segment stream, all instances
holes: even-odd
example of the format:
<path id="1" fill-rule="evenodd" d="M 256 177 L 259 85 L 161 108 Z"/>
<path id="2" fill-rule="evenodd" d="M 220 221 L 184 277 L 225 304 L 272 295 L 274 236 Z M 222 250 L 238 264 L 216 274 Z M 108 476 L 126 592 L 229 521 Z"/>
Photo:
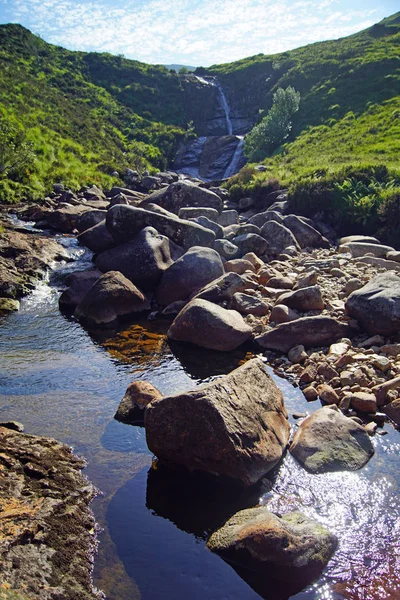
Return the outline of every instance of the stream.
<path id="1" fill-rule="evenodd" d="M 146 321 L 97 337 L 90 336 L 74 319 L 62 316 L 58 309 L 58 299 L 65 275 L 72 270 L 82 270 L 90 265 L 91 255 L 69 236 L 59 236 L 59 240 L 68 250 L 74 262 L 56 266 L 48 278 L 21 302 L 21 311 L 0 319 L 0 419 L 23 421 L 27 433 L 50 436 L 69 444 L 89 461 L 85 473 L 101 492 L 92 505 L 99 528 L 99 550 L 95 560 L 94 584 L 105 592 L 109 600 L 205 600 L 253 600 L 261 597 L 228 564 L 207 550 L 205 543 L 208 535 L 216 525 L 239 509 L 262 502 L 274 511 L 283 513 L 296 508 L 315 518 L 339 537 L 339 547 L 318 582 L 289 597 L 299 600 L 394 600 L 400 598 L 400 508 L 398 459 L 400 448 L 400 433 L 389 425 L 385 426 L 386 435 L 377 435 L 372 439 L 376 453 L 363 470 L 310 476 L 289 454 L 262 487 L 246 492 L 235 491 L 215 483 L 158 468 L 151 469 L 153 458 L 146 446 L 144 428 L 120 424 L 112 418 L 128 384 L 135 380 L 148 380 L 165 394 L 177 393 L 201 384 L 238 366 L 244 355 L 239 351 L 228 355 L 170 345 L 166 341 L 167 322 Z M 290 416 L 296 411 L 311 413 L 320 403 L 307 404 L 301 392 L 286 381 L 273 376 L 283 393 Z M 269 600 L 276 600 L 278 592 L 272 588 L 262 594 Z M 297 422 L 290 417 L 292 427 Z"/>

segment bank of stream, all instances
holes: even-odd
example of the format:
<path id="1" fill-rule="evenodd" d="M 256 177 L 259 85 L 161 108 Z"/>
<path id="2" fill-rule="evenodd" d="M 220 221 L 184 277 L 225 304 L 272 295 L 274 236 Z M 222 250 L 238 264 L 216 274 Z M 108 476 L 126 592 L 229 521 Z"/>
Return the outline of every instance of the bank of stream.
<path id="1" fill-rule="evenodd" d="M 53 437 L 70 445 L 88 460 L 86 474 L 101 493 L 92 505 L 99 527 L 99 550 L 95 563 L 94 582 L 110 600 L 165 600 L 170 599 L 249 600 L 261 597 L 229 565 L 207 550 L 204 543 L 211 530 L 240 508 L 262 502 L 280 514 L 296 508 L 318 520 L 339 537 L 339 547 L 319 581 L 293 596 L 297 600 L 395 600 L 400 594 L 400 508 L 398 460 L 400 445 L 399 432 L 386 425 L 387 435 L 373 437 L 375 455 L 360 472 L 309 475 L 288 454 L 275 474 L 260 487 L 245 494 L 159 468 L 151 469 L 152 458 L 146 446 L 144 429 L 118 423 L 113 416 L 128 384 L 134 380 L 148 380 L 165 394 L 176 393 L 200 384 L 237 366 L 245 357 L 243 351 L 226 355 L 179 346 L 171 347 L 165 339 L 166 322 L 147 321 L 98 337 L 91 337 L 75 320 L 62 316 L 58 309 L 58 298 L 66 271 L 86 268 L 91 256 L 71 237 L 60 237 L 76 262 L 56 267 L 47 281 L 40 283 L 31 295 L 21 301 L 21 311 L 0 319 L 0 420 L 18 420 L 24 423 L 26 432 Z M 318 403 L 307 404 L 301 392 L 282 379 L 275 378 L 284 395 L 289 413 L 309 413 L 319 407 Z M 273 589 L 263 595 L 271 600 L 278 598 Z"/>

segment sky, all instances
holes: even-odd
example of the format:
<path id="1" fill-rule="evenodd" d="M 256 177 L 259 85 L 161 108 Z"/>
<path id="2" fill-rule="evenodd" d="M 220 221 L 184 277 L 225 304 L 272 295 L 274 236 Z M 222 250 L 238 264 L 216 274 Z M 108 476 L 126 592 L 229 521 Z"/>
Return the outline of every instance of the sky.
<path id="1" fill-rule="evenodd" d="M 364 29 L 399 10 L 399 0 L 153 0 L 0 0 L 0 23 L 20 23 L 48 42 L 73 50 L 107 52 L 154 64 L 181 64 L 193 66 L 205 66 L 233 61 L 260 53 L 273 54 L 314 42 L 346 36 Z"/>

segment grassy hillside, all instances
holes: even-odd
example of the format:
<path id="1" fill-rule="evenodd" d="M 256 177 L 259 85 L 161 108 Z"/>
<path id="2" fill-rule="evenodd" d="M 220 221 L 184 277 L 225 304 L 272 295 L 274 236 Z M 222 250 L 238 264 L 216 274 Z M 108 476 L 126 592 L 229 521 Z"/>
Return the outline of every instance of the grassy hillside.
<path id="1" fill-rule="evenodd" d="M 48 44 L 19 25 L 1 25 L 0 33 L 0 126 L 5 123 L 25 131 L 27 140 L 31 142 L 37 159 L 22 172 L 10 173 L 8 179 L 0 179 L 0 200 L 7 201 L 26 195 L 41 196 L 53 181 L 61 180 L 72 187 L 91 182 L 106 185 L 111 183 L 110 174 L 116 170 L 121 172 L 128 166 L 135 168 L 152 165 L 157 168 L 165 168 L 173 158 L 178 141 L 182 138 L 184 122 L 183 95 L 178 76 L 169 72 L 165 67 L 148 65 L 107 54 L 73 52 Z"/>

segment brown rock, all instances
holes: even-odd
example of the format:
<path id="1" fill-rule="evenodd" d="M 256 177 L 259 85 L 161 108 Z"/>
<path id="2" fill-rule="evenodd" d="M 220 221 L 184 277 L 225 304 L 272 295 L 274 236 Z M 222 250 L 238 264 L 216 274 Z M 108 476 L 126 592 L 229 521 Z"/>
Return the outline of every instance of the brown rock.
<path id="1" fill-rule="evenodd" d="M 144 418 L 144 410 L 151 401 L 160 399 L 163 397 L 160 391 L 150 383 L 146 381 L 137 381 L 130 384 L 127 389 L 123 398 L 120 403 L 114 418 L 119 421 L 129 424 L 143 423 Z"/>
<path id="2" fill-rule="evenodd" d="M 299 317 L 298 313 L 292 309 L 285 305 L 278 304 L 280 305 L 275 305 L 272 309 L 270 316 L 270 321 L 279 324 L 284 323 L 298 319 Z"/>
<path id="3" fill-rule="evenodd" d="M 281 295 L 278 299 L 278 304 L 284 304 L 293 309 L 301 311 L 323 310 L 324 304 L 319 286 L 311 286 L 306 288 L 302 288 Z"/>
<path id="4" fill-rule="evenodd" d="M 376 413 L 377 403 L 375 395 L 371 393 L 367 393 L 359 391 L 352 394 L 350 402 L 353 409 L 360 412 L 369 413 Z"/>
<path id="5" fill-rule="evenodd" d="M 311 386 L 309 386 L 304 389 L 303 388 L 303 393 L 307 401 L 308 402 L 312 402 L 317 400 L 318 398 L 318 393 L 315 387 Z"/>
<path id="6" fill-rule="evenodd" d="M 316 390 L 321 400 L 326 404 L 331 405 L 333 404 L 338 405 L 339 403 L 339 397 L 335 391 L 330 385 L 326 384 L 322 384 L 317 386 Z"/>

